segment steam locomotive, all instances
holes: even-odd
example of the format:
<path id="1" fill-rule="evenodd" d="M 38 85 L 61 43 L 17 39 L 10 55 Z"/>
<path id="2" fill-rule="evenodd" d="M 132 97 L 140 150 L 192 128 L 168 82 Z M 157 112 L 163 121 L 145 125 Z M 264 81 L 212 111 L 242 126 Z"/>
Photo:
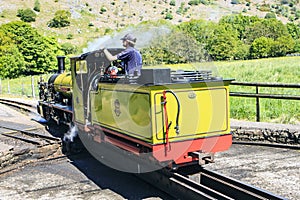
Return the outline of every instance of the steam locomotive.
<path id="1" fill-rule="evenodd" d="M 40 99 L 37 107 L 40 115 L 48 120 L 54 120 L 59 124 L 70 124 L 78 134 L 81 141 L 89 152 L 101 162 L 115 169 L 135 173 L 143 173 L 162 168 L 177 170 L 188 166 L 201 165 L 214 161 L 214 153 L 225 151 L 231 146 L 232 138 L 230 132 L 229 109 L 229 84 L 231 80 L 213 76 L 210 70 L 200 70 L 190 71 L 180 70 L 174 71 L 165 66 L 143 67 L 140 75 L 126 75 L 120 61 L 109 62 L 101 49 L 70 58 L 70 72 L 65 72 L 65 57 L 58 55 L 58 71 L 50 77 L 48 81 L 39 80 Z M 124 49 L 108 49 L 113 54 L 117 54 Z M 111 69 L 115 70 L 113 74 Z"/>

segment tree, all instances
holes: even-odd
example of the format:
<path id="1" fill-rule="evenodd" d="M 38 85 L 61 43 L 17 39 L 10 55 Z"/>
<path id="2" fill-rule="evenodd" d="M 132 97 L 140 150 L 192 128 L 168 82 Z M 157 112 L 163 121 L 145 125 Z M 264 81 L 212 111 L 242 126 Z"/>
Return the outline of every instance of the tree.
<path id="1" fill-rule="evenodd" d="M 300 39 L 296 39 L 298 40 L 295 40 L 295 44 L 293 52 L 300 53 Z"/>
<path id="2" fill-rule="evenodd" d="M 204 45 L 207 43 L 207 39 L 213 34 L 214 30 L 217 25 L 213 22 L 209 22 L 204 20 L 190 20 L 189 22 L 185 22 L 181 23 L 178 27 L 180 30 L 184 32 L 188 35 L 196 39 L 197 42 L 200 42 L 198 43 Z"/>
<path id="3" fill-rule="evenodd" d="M 264 19 L 260 21 L 258 21 L 249 26 L 246 31 L 246 41 L 249 45 L 250 44 L 256 39 L 262 37 L 270 38 L 274 40 L 275 40 L 280 37 L 289 35 L 288 31 L 285 25 L 280 21 L 276 19 L 271 19 L 273 18 L 269 19 Z"/>
<path id="4" fill-rule="evenodd" d="M 251 57 L 255 59 L 260 58 L 264 58 L 268 57 L 272 54 L 271 50 L 274 43 L 274 40 L 263 36 L 256 39 L 255 39 L 251 45 L 250 49 L 250 53 Z"/>
<path id="5" fill-rule="evenodd" d="M 295 40 L 300 39 L 300 27 L 293 23 L 287 23 L 286 26 L 289 33 Z"/>
<path id="6" fill-rule="evenodd" d="M 220 19 L 219 24 L 222 25 L 229 25 L 235 30 L 239 33 L 238 34 L 239 39 L 244 40 L 246 36 L 246 31 L 247 27 L 260 20 L 257 16 L 245 16 L 241 14 L 235 14 L 231 15 L 224 16 Z"/>
<path id="7" fill-rule="evenodd" d="M 286 36 L 283 36 L 278 38 L 274 43 L 272 47 L 272 53 L 271 55 L 275 57 L 284 56 L 288 53 L 289 53 L 293 52 L 295 46 L 295 42 L 290 35 Z"/>
<path id="8" fill-rule="evenodd" d="M 172 29 L 170 33 L 163 35 L 151 40 L 151 44 L 149 47 L 142 49 L 143 61 L 144 64 L 149 65 L 166 63 L 169 64 L 204 61 L 205 55 L 204 50 L 200 44 L 192 37 L 190 37 L 185 33 L 176 29 Z"/>
<path id="9" fill-rule="evenodd" d="M 37 16 L 35 12 L 28 8 L 26 9 L 19 9 L 17 13 L 17 17 L 20 17 L 21 20 L 25 22 L 34 22 L 36 18 L 36 16 Z"/>
<path id="10" fill-rule="evenodd" d="M 0 30 L 0 77 L 3 78 L 16 78 L 26 70 L 24 60 L 21 53 L 19 51 L 17 47 L 11 39 L 11 38 L 7 36 L 2 32 Z"/>
<path id="11" fill-rule="evenodd" d="M 57 63 L 56 56 L 63 53 L 60 50 L 60 48 L 55 40 L 41 35 L 37 31 L 37 30 L 26 23 L 22 22 L 10 22 L 12 23 L 5 24 L 0 27 L 0 31 L 4 32 L 4 34 L 7 34 L 16 45 L 16 47 L 24 59 L 24 63 L 25 71 L 22 71 L 22 74 L 18 74 L 18 76 L 23 75 L 29 75 L 40 74 L 55 71 Z"/>
<path id="12" fill-rule="evenodd" d="M 55 15 L 53 19 L 48 22 L 48 27 L 52 27 L 57 28 L 65 27 L 70 25 L 70 21 L 71 13 L 68 11 L 63 10 L 59 10 L 55 12 Z"/>
<path id="13" fill-rule="evenodd" d="M 229 60 L 234 59 L 234 58 L 236 54 L 239 39 L 237 33 L 231 29 L 224 25 L 221 25 L 217 26 L 212 35 L 208 40 L 206 47 L 205 47 L 211 57 L 215 60 Z"/>

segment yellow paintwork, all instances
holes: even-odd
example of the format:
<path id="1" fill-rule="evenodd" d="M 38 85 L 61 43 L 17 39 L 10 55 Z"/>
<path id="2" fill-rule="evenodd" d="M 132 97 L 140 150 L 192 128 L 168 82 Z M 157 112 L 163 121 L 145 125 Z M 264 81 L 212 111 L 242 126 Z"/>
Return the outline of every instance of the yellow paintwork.
<path id="1" fill-rule="evenodd" d="M 64 72 L 66 73 L 59 74 L 56 78 L 54 82 L 54 88 L 56 92 L 60 92 L 67 97 L 71 97 L 72 93 L 72 77 L 70 72 Z"/>
<path id="2" fill-rule="evenodd" d="M 102 126 L 142 140 L 154 144 L 165 143 L 163 127 L 163 108 L 161 104 L 161 98 L 164 90 L 170 90 L 176 93 L 181 105 L 179 121 L 179 134 L 177 135 L 174 128 L 176 124 L 177 104 L 175 97 L 171 93 L 166 93 L 167 101 L 168 122 L 172 121 L 169 131 L 169 141 L 172 142 L 214 136 L 214 135 L 227 134 L 230 132 L 229 116 L 229 91 L 228 82 L 218 81 L 219 82 L 207 83 L 174 84 L 163 86 L 141 86 L 125 84 L 99 83 L 99 90 L 90 92 L 91 114 L 92 124 L 97 124 Z"/>

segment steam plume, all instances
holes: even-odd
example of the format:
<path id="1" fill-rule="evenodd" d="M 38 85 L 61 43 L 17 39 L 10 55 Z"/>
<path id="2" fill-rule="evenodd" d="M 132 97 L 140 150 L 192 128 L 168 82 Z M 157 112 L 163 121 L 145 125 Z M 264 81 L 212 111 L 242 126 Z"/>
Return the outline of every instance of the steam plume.
<path id="1" fill-rule="evenodd" d="M 151 27 L 141 26 L 142 27 L 132 28 L 133 27 L 124 30 L 120 32 L 116 32 L 110 36 L 106 35 L 102 37 L 100 37 L 93 41 L 88 44 L 88 47 L 83 50 L 83 53 L 96 50 L 104 47 L 111 48 L 122 48 L 122 44 L 120 40 L 125 34 L 130 33 L 134 35 L 137 39 L 136 48 L 141 49 L 146 47 L 150 45 L 153 40 L 168 34 L 171 32 L 171 29 L 166 26 L 155 27 Z"/>

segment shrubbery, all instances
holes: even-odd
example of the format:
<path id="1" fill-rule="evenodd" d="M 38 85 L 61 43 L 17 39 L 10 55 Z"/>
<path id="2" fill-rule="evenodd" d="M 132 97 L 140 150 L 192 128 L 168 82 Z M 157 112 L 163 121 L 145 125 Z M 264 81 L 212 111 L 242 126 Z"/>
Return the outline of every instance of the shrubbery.
<path id="1" fill-rule="evenodd" d="M 70 21 L 71 13 L 68 11 L 63 10 L 59 10 L 55 12 L 55 15 L 53 19 L 48 22 L 48 27 L 52 27 L 57 28 L 65 27 L 70 25 Z"/>
<path id="2" fill-rule="evenodd" d="M 37 16 L 35 12 L 32 10 L 28 8 L 26 9 L 19 9 L 17 13 L 17 16 L 20 17 L 21 20 L 25 22 L 34 22 L 36 20 L 36 16 Z"/>

